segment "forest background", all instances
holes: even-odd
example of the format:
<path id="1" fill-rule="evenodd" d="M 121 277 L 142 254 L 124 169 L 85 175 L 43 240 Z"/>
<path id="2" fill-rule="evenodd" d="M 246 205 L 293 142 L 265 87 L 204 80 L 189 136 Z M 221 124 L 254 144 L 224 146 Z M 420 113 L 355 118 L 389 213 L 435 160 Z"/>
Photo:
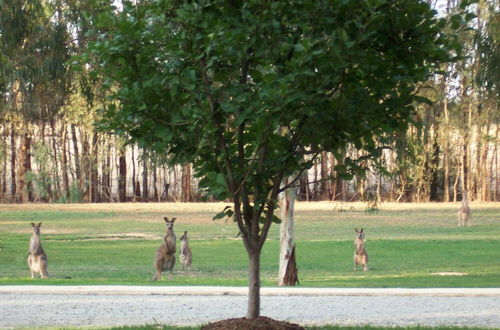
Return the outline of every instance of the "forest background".
<path id="1" fill-rule="evenodd" d="M 75 57 L 83 53 L 87 44 L 96 36 L 89 33 L 96 17 L 103 8 L 114 3 L 107 0 L 1 0 L 0 8 L 0 202 L 52 202 L 199 201 L 207 200 L 197 187 L 198 179 L 193 176 L 191 164 L 171 166 L 114 136 L 99 131 L 95 124 L 99 121 L 99 109 L 106 97 L 101 90 L 102 82 L 91 77 L 85 67 L 73 66 Z M 460 39 L 463 49 L 463 58 L 457 62 L 443 67 L 441 73 L 420 86 L 418 92 L 424 102 L 415 106 L 418 125 L 412 126 L 388 146 L 381 159 L 371 165 L 367 176 L 342 177 L 336 171 L 343 166 L 329 152 L 314 160 L 314 166 L 301 176 L 297 194 L 298 200 L 381 201 L 419 202 L 460 200 L 464 190 L 472 201 L 500 201 L 499 141 L 500 106 L 500 2 L 496 0 L 480 0 L 474 6 L 474 29 L 461 29 Z M 452 16 L 459 8 L 459 1 L 428 1 L 442 15 Z M 359 158 L 354 147 L 342 157 Z M 462 24 L 451 19 L 451 24 Z"/>

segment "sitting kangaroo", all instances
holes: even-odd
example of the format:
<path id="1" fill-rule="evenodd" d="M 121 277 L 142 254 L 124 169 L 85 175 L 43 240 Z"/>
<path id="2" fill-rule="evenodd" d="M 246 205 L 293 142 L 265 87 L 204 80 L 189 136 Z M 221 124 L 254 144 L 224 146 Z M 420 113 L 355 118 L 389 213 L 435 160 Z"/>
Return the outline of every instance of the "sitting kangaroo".
<path id="1" fill-rule="evenodd" d="M 462 204 L 458 212 L 458 226 L 466 226 L 470 227 L 471 226 L 470 221 L 471 213 L 470 208 L 468 204 L 467 194 L 465 193 L 464 192 L 462 200 Z"/>
<path id="2" fill-rule="evenodd" d="M 156 270 L 153 280 L 161 280 L 161 275 L 162 271 L 169 271 L 171 276 L 176 260 L 176 237 L 173 230 L 174 222 L 177 218 L 173 218 L 170 220 L 166 217 L 163 218 L 166 223 L 167 230 L 162 243 L 158 249 L 157 249 L 154 262 L 154 266 Z"/>
<path id="3" fill-rule="evenodd" d="M 31 272 L 31 278 L 35 278 L 35 273 L 39 273 L 42 278 L 48 278 L 49 276 L 47 268 L 48 268 L 48 263 L 47 256 L 41 244 L 40 235 L 40 228 L 42 224 L 41 222 L 37 224 L 31 223 L 33 230 L 33 234 L 31 237 L 29 246 L 28 257 L 27 261 Z"/>
<path id="4" fill-rule="evenodd" d="M 182 268 L 185 269 L 186 268 L 190 269 L 191 268 L 192 260 L 192 252 L 189 246 L 188 241 L 187 231 L 186 230 L 182 236 L 181 236 L 180 240 L 181 244 L 180 255 L 180 259 L 182 264 Z"/>
<path id="5" fill-rule="evenodd" d="M 354 242 L 355 249 L 354 258 L 353 256 L 354 262 L 354 270 L 356 271 L 358 265 L 362 265 L 364 271 L 368 271 L 368 255 L 365 248 L 364 238 L 364 234 L 363 229 L 359 230 L 359 232 L 357 228 L 355 230 L 356 234 L 356 238 Z"/>

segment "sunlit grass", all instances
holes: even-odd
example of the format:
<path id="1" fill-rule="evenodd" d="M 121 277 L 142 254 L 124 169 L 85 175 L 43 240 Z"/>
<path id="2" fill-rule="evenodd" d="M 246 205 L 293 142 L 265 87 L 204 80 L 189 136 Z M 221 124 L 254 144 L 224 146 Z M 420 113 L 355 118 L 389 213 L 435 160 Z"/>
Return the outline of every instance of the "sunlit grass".
<path id="1" fill-rule="evenodd" d="M 129 203 L 123 204 L 50 204 L 0 205 L 0 284 L 100 284 L 171 285 L 247 285 L 247 255 L 233 221 L 212 220 L 213 215 L 225 208 L 226 203 Z M 369 214 L 364 203 L 297 203 L 295 215 L 296 222 L 297 258 L 301 286 L 353 287 L 500 287 L 500 265 L 497 258 L 500 247 L 500 203 L 472 203 L 473 227 L 460 229 L 455 221 L 459 203 L 395 204 L 381 204 L 377 213 Z M 154 253 L 160 242 L 165 229 L 162 216 L 177 217 L 175 228 L 179 238 L 182 231 L 189 231 L 194 258 L 191 271 L 183 271 L 177 266 L 173 279 L 158 283 L 152 282 Z M 31 280 L 26 262 L 28 243 L 31 232 L 30 222 L 42 222 L 42 241 L 49 258 L 50 280 Z M 277 283 L 279 225 L 273 225 L 262 254 L 262 285 L 271 286 Z M 352 263 L 354 227 L 365 228 L 370 272 L 354 272 Z"/>

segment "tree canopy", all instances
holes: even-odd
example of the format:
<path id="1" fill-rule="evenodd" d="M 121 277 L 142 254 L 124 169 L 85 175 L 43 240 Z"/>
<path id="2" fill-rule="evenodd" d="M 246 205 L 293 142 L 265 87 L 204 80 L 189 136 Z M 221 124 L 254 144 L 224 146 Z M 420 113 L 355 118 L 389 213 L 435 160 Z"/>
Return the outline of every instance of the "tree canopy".
<path id="1" fill-rule="evenodd" d="M 378 156 L 387 139 L 397 132 L 403 132 L 414 118 L 414 103 L 425 100 L 417 95 L 419 84 L 460 53 L 454 35 L 445 34 L 446 20 L 438 18 L 427 2 L 417 0 L 307 1 L 187 1 L 157 0 L 159 1 L 125 2 L 119 11 L 112 8 L 100 14 L 96 28 L 99 36 L 86 55 L 95 74 L 101 76 L 111 95 L 103 112 L 102 127 L 122 135 L 146 149 L 165 156 L 172 162 L 192 162 L 201 186 L 218 199 L 231 199 L 234 207 L 221 213 L 234 217 L 249 255 L 250 263 L 249 283 L 250 289 L 248 318 L 259 316 L 259 255 L 274 217 L 278 193 L 286 188 L 279 185 L 284 177 L 307 169 L 321 152 L 329 151 L 341 159 L 348 144 L 362 150 L 364 156 L 358 159 L 343 159 L 337 170 L 347 176 L 362 167 L 367 158 Z"/>

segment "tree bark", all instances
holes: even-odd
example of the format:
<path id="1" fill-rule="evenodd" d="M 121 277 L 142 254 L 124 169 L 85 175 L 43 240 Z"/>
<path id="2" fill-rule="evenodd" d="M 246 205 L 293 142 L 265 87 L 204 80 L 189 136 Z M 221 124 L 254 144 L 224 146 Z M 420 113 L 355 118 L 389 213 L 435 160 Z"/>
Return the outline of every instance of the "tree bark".
<path id="1" fill-rule="evenodd" d="M 71 129 L 73 146 L 73 150 L 74 156 L 73 155 L 75 166 L 75 173 L 77 182 L 79 182 L 82 180 L 81 177 L 81 167 L 78 143 L 78 141 L 75 124 L 71 124 Z M 78 188 L 81 193 L 81 186 L 80 186 L 79 184 Z"/>
<path id="2" fill-rule="evenodd" d="M 251 248 L 247 250 L 249 258 L 249 289 L 248 300 L 247 319 L 257 319 L 260 315 L 260 289 L 261 285 L 260 278 L 260 256 L 261 250 L 258 248 Z"/>
<path id="3" fill-rule="evenodd" d="M 443 188 L 444 190 L 444 199 L 443 197 L 444 202 L 450 202 L 450 193 L 449 195 L 450 188 L 449 165 L 449 123 L 448 100 L 448 85 L 447 76 L 444 74 L 442 83 L 443 87 L 442 86 L 443 92 L 443 109 L 445 122 L 444 125 L 444 131 L 443 133 L 444 137 L 443 142 L 444 140 L 443 156 L 444 178 Z"/>
<path id="4" fill-rule="evenodd" d="M 182 184 L 181 202 L 188 202 L 192 201 L 192 197 L 191 178 L 191 163 L 187 163 L 182 166 L 181 178 Z"/>
<path id="5" fill-rule="evenodd" d="M 431 170 L 430 168 L 431 173 L 430 194 L 430 200 L 434 202 L 440 201 L 439 186 L 439 162 L 441 150 L 438 141 L 436 134 L 433 146 L 433 150 L 431 162 Z"/>
<path id="6" fill-rule="evenodd" d="M 17 185 L 17 202 L 22 203 L 28 202 L 32 201 L 32 188 L 30 183 L 27 179 L 27 175 L 31 170 L 31 138 L 27 127 L 26 127 L 21 137 L 21 145 L 19 151 L 18 175 L 17 176 L 18 180 Z"/>
<path id="7" fill-rule="evenodd" d="M 148 165 L 146 159 L 146 157 L 142 157 L 143 173 L 142 172 L 143 176 L 142 178 L 143 180 L 143 192 L 142 190 L 143 195 L 142 196 L 144 201 L 147 201 L 148 199 L 149 192 L 148 189 Z"/>
<path id="8" fill-rule="evenodd" d="M 6 178 L 7 178 L 6 174 L 7 166 L 6 168 L 7 156 L 7 140 L 6 136 L 7 132 L 7 128 L 6 125 L 1 128 L 3 128 L 2 133 L 2 147 L 0 155 L 1 155 L 0 163 L 1 168 L 0 173 L 1 171 L 0 186 L 0 202 L 3 202 L 4 198 L 5 198 L 7 181 Z"/>
<path id="9" fill-rule="evenodd" d="M 119 160 L 119 166 L 118 185 L 118 189 L 119 201 L 122 202 L 126 202 L 126 179 L 127 171 L 126 164 L 125 147 L 121 147 L 120 149 Z"/>
<path id="10" fill-rule="evenodd" d="M 63 186 L 63 195 L 66 197 L 67 201 L 70 201 L 70 194 L 69 183 L 68 168 L 69 164 L 67 154 L 67 132 L 65 124 L 62 124 L 61 133 L 62 140 L 61 145 L 61 166 Z"/>
<path id="11" fill-rule="evenodd" d="M 329 182 L 328 161 L 328 156 L 326 152 L 322 152 L 321 157 L 321 180 L 320 189 L 321 191 L 320 196 L 321 200 L 330 200 L 331 198 L 331 191 L 329 191 Z"/>
<path id="12" fill-rule="evenodd" d="M 488 138 L 484 143 L 485 146 L 483 148 L 481 157 L 482 171 L 484 174 L 480 177 L 481 183 L 481 187 L 482 194 L 481 199 L 484 201 L 490 201 L 490 183 L 492 175 L 492 171 L 487 171 L 488 156 L 488 152 L 490 149 L 490 143 Z M 487 114 L 487 119 L 485 131 L 485 135 L 489 137 L 491 126 L 491 118 L 489 114 Z"/>
<path id="13" fill-rule="evenodd" d="M 294 286 L 297 281 L 298 283 L 297 272 L 297 268 L 295 262 L 295 258 L 291 259 L 295 248 L 294 237 L 294 204 L 296 197 L 296 187 L 290 187 L 280 194 L 279 199 L 281 215 L 280 234 L 280 249 L 279 262 L 278 285 L 281 286 Z M 286 186 L 296 178 L 291 175 L 283 180 L 282 186 Z"/>
<path id="14" fill-rule="evenodd" d="M 159 201 L 158 183 L 157 169 L 155 165 L 152 170 L 153 172 L 153 197 L 155 201 L 159 202 L 160 200 Z"/>
<path id="15" fill-rule="evenodd" d="M 111 174 L 112 170 L 111 165 L 111 146 L 109 142 L 107 144 L 106 153 L 104 158 L 102 162 L 101 176 L 102 184 L 102 195 L 105 196 L 107 201 L 110 202 L 112 201 L 111 186 Z"/>
<path id="16" fill-rule="evenodd" d="M 92 137 L 91 152 L 91 160 L 89 164 L 90 170 L 90 193 L 91 201 L 95 203 L 101 201 L 98 190 L 99 185 L 98 168 L 98 164 L 99 160 L 98 157 L 99 141 L 97 132 L 94 132 Z"/>
<path id="17" fill-rule="evenodd" d="M 494 179 L 495 184 L 493 188 L 494 189 L 492 199 L 494 201 L 498 201 L 498 194 L 500 186 L 500 180 L 499 173 L 500 167 L 498 163 L 498 143 L 495 143 L 494 151 L 492 159 L 491 173 L 495 180 Z M 500 125 L 497 125 L 496 130 L 495 137 L 496 137 L 495 141 L 500 141 L 499 136 L 500 138 Z M 495 168 L 493 165 L 493 157 L 494 159 Z"/>
<path id="18" fill-rule="evenodd" d="M 81 167 L 81 176 L 79 181 L 80 189 L 83 194 L 85 202 L 92 202 L 91 195 L 91 173 L 90 161 L 91 155 L 90 150 L 89 139 L 86 132 L 82 132 L 80 129 L 80 139 L 82 144 Z"/>
<path id="19" fill-rule="evenodd" d="M 132 145 L 131 154 L 132 174 L 132 178 L 133 192 L 133 196 L 134 202 L 139 196 L 140 198 L 140 192 L 138 195 L 138 191 L 140 191 L 140 186 L 138 190 L 137 188 L 136 181 L 136 162 L 135 151 L 135 147 L 136 146 Z"/>
<path id="20" fill-rule="evenodd" d="M 59 165 L 58 148 L 59 136 L 56 129 L 54 120 L 50 121 L 52 140 L 52 158 L 54 163 L 54 167 L 52 171 L 52 174 L 54 178 L 55 186 L 55 198 L 59 199 L 61 196 L 61 188 L 59 174 Z"/>
<path id="21" fill-rule="evenodd" d="M 10 167 L 11 173 L 11 198 L 15 201 L 17 194 L 17 185 L 16 166 L 17 168 L 16 161 L 17 155 L 16 140 L 16 136 L 15 127 L 13 123 L 11 125 L 10 140 L 11 146 L 10 144 L 11 150 L 11 169 Z"/>

